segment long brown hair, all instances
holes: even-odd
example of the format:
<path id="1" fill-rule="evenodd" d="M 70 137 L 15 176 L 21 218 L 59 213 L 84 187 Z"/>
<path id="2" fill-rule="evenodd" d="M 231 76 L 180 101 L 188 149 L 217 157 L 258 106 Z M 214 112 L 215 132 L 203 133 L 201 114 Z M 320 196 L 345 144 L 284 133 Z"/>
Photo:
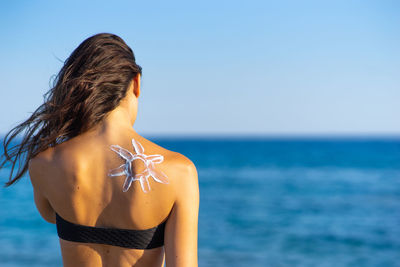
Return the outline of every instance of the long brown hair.
<path id="1" fill-rule="evenodd" d="M 133 78 L 142 73 L 141 67 L 136 63 L 133 51 L 119 36 L 108 33 L 100 33 L 86 39 L 76 48 L 65 62 L 59 73 L 55 77 L 52 87 L 44 96 L 44 103 L 36 109 L 28 119 L 15 127 L 6 134 L 3 140 L 4 151 L 0 163 L 0 169 L 11 163 L 11 170 L 9 179 L 4 186 L 10 186 L 21 178 L 28 169 L 29 165 L 29 160 L 49 147 L 54 146 L 63 141 L 76 136 L 90 129 L 102 120 L 106 114 L 118 106 L 121 99 L 125 97 L 127 89 Z M 11 146 L 12 140 L 19 138 L 22 134 L 22 141 L 16 145 Z M 14 176 L 14 169 L 18 162 L 18 170 Z"/>

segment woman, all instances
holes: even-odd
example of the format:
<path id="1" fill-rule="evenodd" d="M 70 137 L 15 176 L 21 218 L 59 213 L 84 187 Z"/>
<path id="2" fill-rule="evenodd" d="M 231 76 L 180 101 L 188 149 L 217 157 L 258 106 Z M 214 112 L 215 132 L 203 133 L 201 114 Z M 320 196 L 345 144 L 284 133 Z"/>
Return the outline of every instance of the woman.
<path id="1" fill-rule="evenodd" d="M 132 127 L 136 118 L 140 91 L 141 67 L 136 64 L 133 52 L 119 36 L 103 33 L 92 36 L 80 44 L 65 62 L 56 79 L 53 87 L 46 95 L 45 102 L 27 120 L 10 131 L 4 139 L 4 157 L 1 167 L 10 161 L 13 171 L 18 159 L 20 167 L 15 175 L 11 172 L 7 186 L 12 185 L 28 170 L 33 187 L 36 207 L 46 221 L 57 224 L 64 266 L 162 266 L 165 258 L 166 266 L 197 266 L 197 231 L 199 196 L 196 168 L 190 160 L 181 154 L 165 149 L 139 135 Z M 23 132 L 23 138 L 19 145 L 10 147 L 11 141 Z"/>

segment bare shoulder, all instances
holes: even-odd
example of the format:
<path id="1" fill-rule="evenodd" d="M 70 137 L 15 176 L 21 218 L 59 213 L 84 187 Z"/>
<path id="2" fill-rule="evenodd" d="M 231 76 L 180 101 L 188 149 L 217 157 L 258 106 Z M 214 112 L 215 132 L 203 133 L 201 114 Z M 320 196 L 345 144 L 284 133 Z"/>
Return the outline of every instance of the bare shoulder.
<path id="1" fill-rule="evenodd" d="M 187 157 L 177 152 L 173 152 L 173 168 L 175 168 L 174 183 L 174 187 L 176 191 L 176 195 L 177 199 L 182 198 L 193 197 L 198 196 L 198 175 L 196 167 L 194 163 Z"/>
<path id="2" fill-rule="evenodd" d="M 58 179 L 55 178 L 58 177 L 60 172 L 65 171 L 64 165 L 68 160 L 68 163 L 73 161 L 72 157 L 63 152 L 64 153 L 60 153 L 57 149 L 52 147 L 45 150 L 39 153 L 34 157 L 29 160 L 28 165 L 28 170 L 30 178 L 32 183 L 41 184 L 45 187 L 47 187 L 48 183 L 54 182 Z"/>
<path id="3" fill-rule="evenodd" d="M 143 137 L 140 137 L 140 142 L 143 142 L 148 145 L 151 146 L 154 151 L 154 152 L 158 153 L 162 155 L 171 163 L 176 167 L 193 169 L 194 165 L 192 161 L 188 158 L 180 153 L 167 149 L 154 142 Z"/>
<path id="4" fill-rule="evenodd" d="M 39 153 L 34 157 L 29 160 L 28 165 L 28 170 L 31 180 L 34 179 L 38 179 L 36 178 L 42 177 L 41 173 L 45 171 L 48 167 L 50 162 L 51 162 L 52 153 L 52 149 L 48 149 Z"/>
<path id="5" fill-rule="evenodd" d="M 187 157 L 180 153 L 176 152 L 171 152 L 171 155 L 173 163 L 182 173 L 192 176 L 192 178 L 197 178 L 197 171 L 194 163 Z"/>
<path id="6" fill-rule="evenodd" d="M 152 152 L 163 155 L 164 159 L 164 163 L 168 173 L 173 177 L 171 180 L 176 190 L 180 191 L 186 187 L 198 187 L 198 176 L 196 167 L 192 160 L 182 154 L 165 148 L 145 138 L 141 137 L 142 141 L 147 144 L 151 146 L 153 150 Z"/>
<path id="7" fill-rule="evenodd" d="M 187 176 L 191 176 L 192 178 L 197 179 L 197 171 L 194 163 L 187 157 L 180 153 L 164 148 L 153 142 L 149 141 L 150 142 L 156 147 L 159 152 L 159 153 L 163 155 L 167 163 L 170 167 L 174 168 L 175 171 L 187 177 Z"/>
<path id="8" fill-rule="evenodd" d="M 52 151 L 48 149 L 38 154 L 34 157 L 29 160 L 28 165 L 28 171 L 30 180 L 34 190 L 34 194 L 35 202 L 40 212 L 44 218 L 48 221 L 52 222 L 51 216 L 47 213 L 48 207 L 47 200 L 45 200 L 46 193 L 48 188 L 50 187 L 48 177 L 48 173 L 51 168 L 52 161 L 51 156 L 52 158 Z"/>

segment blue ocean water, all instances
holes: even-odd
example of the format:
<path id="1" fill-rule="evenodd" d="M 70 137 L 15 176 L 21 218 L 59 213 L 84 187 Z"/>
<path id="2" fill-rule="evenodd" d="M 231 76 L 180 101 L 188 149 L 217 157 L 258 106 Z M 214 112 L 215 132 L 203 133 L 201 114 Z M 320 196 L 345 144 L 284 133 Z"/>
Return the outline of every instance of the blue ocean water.
<path id="1" fill-rule="evenodd" d="M 230 266 L 400 266 L 400 138 L 339 138 L 335 139 L 323 138 L 265 138 L 222 138 L 163 138 L 152 138 L 156 143 L 185 155 L 194 162 L 198 169 L 200 189 L 199 242 L 199 267 Z M 31 186 L 27 177 L 12 187 L 0 190 L 0 266 L 62 266 L 61 257 L 55 227 L 41 219 L 34 205 Z M 8 173 L 6 169 L 0 171 L 0 176 L 4 182 Z"/>

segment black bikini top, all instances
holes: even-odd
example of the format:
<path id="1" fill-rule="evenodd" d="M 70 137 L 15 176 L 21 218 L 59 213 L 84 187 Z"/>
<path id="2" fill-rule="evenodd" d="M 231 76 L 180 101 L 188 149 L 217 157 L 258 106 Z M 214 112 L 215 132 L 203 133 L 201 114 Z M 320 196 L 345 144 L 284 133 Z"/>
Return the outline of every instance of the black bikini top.
<path id="1" fill-rule="evenodd" d="M 164 232 L 166 221 L 153 228 L 142 230 L 136 230 L 112 228 L 86 226 L 68 222 L 56 213 L 56 223 L 58 236 L 62 239 L 69 241 L 85 243 L 92 243 L 103 244 L 136 249 L 150 249 L 160 247 L 164 245 Z"/>

